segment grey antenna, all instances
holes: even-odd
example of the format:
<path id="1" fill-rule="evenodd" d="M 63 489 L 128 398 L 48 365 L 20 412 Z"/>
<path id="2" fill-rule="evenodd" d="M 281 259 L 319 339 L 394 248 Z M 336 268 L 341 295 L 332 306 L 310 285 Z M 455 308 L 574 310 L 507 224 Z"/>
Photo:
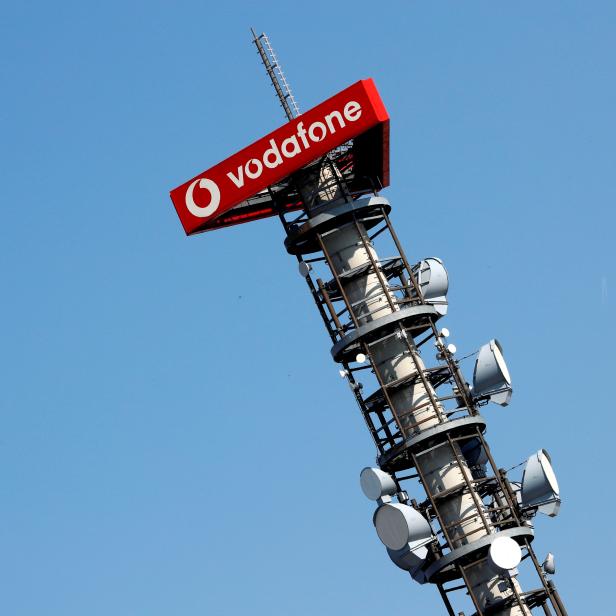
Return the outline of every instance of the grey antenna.
<path id="1" fill-rule="evenodd" d="M 273 85 L 280 103 L 284 110 L 289 121 L 300 115 L 300 110 L 275 53 L 267 36 L 264 32 L 259 37 L 251 27 L 253 39 L 264 66 Z"/>
<path id="2" fill-rule="evenodd" d="M 447 271 L 441 259 L 433 257 L 430 257 L 423 260 L 412 268 L 422 292 L 423 297 L 426 303 L 433 305 L 440 315 L 446 315 L 448 306 L 447 298 L 448 286 L 448 276 Z"/>
<path id="3" fill-rule="evenodd" d="M 488 343 L 482 346 L 477 357 L 473 377 L 473 398 L 477 401 L 488 400 L 500 405 L 505 406 L 509 404 L 512 394 L 511 379 L 502 351 L 502 347 L 495 338 Z"/>
<path id="4" fill-rule="evenodd" d="M 361 488 L 365 496 L 370 499 L 376 501 L 386 496 L 393 496 L 397 491 L 397 487 L 391 475 L 378 468 L 366 467 L 361 471 L 360 478 L 360 482 Z"/>
<path id="5" fill-rule="evenodd" d="M 393 550 L 387 547 L 387 552 L 393 563 L 401 569 L 408 571 L 415 580 L 422 584 L 426 583 L 426 578 L 425 573 L 421 570 L 428 557 L 429 552 L 427 546 L 421 546 L 412 550 L 409 544 L 398 550 Z"/>
<path id="6" fill-rule="evenodd" d="M 427 520 L 415 509 L 405 504 L 397 503 L 387 503 L 377 509 L 374 516 L 374 522 L 379 539 L 388 548 L 392 550 L 400 550 L 408 546 L 412 551 L 429 544 L 433 539 L 432 530 Z"/>
<path id="7" fill-rule="evenodd" d="M 520 497 L 522 508 L 535 509 L 553 518 L 558 514 L 561 502 L 559 488 L 556 476 L 551 463 L 551 458 L 544 448 L 529 457 L 524 468 Z"/>
<path id="8" fill-rule="evenodd" d="M 554 554 L 548 553 L 545 560 L 542 564 L 542 567 L 546 574 L 552 575 L 556 573 L 555 559 Z"/>

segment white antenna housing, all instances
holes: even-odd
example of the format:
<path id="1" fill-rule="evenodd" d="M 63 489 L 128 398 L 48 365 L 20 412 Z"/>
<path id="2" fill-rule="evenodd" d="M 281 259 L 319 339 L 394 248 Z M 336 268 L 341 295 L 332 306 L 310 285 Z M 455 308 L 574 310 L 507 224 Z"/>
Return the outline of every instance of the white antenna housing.
<path id="1" fill-rule="evenodd" d="M 362 470 L 360 476 L 360 482 L 361 488 L 365 496 L 371 500 L 375 501 L 387 495 L 392 496 L 396 493 L 397 487 L 391 475 L 377 468 L 367 467 Z"/>
<path id="2" fill-rule="evenodd" d="M 495 338 L 488 343 L 482 346 L 477 357 L 473 377 L 473 397 L 478 400 L 487 399 L 502 406 L 508 406 L 512 395 L 511 379 L 502 351 L 502 347 Z"/>
<path id="3" fill-rule="evenodd" d="M 561 502 L 557 478 L 552 466 L 550 456 L 544 448 L 529 457 L 526 463 L 523 475 L 520 497 L 522 506 L 526 508 L 536 507 L 538 511 L 553 518 L 558 514 Z"/>
<path id="4" fill-rule="evenodd" d="M 439 314 L 444 315 L 447 313 L 448 304 L 447 299 L 448 285 L 448 275 L 441 259 L 434 257 L 430 257 L 423 260 L 413 268 L 418 283 L 421 288 L 424 299 L 429 304 L 434 305 Z"/>
<path id="5" fill-rule="evenodd" d="M 387 503 L 378 508 L 374 517 L 374 522 L 379 538 L 386 547 L 393 550 L 399 550 L 407 546 L 413 550 L 424 546 L 433 540 L 432 530 L 426 519 L 418 512 L 410 506 L 399 503 Z"/>

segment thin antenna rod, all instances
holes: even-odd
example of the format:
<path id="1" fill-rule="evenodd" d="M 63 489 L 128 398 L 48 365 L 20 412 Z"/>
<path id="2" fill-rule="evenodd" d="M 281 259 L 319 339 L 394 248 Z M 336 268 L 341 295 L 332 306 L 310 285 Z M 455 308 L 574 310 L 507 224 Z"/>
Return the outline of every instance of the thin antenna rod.
<path id="1" fill-rule="evenodd" d="M 253 42 L 256 46 L 262 62 L 274 87 L 280 103 L 284 110 L 289 121 L 300 115 L 299 108 L 269 40 L 264 32 L 258 37 L 252 27 Z"/>

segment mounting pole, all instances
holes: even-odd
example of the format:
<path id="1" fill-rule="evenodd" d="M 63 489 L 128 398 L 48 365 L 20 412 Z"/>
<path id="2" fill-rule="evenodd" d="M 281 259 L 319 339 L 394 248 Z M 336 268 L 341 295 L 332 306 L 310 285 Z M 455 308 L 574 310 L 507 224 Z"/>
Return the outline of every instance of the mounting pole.
<path id="1" fill-rule="evenodd" d="M 280 103 L 284 110 L 288 120 L 291 120 L 300 115 L 299 108 L 269 40 L 265 32 L 258 36 L 251 27 L 251 32 L 253 36 L 253 42 L 256 46 L 262 62 L 273 85 Z"/>

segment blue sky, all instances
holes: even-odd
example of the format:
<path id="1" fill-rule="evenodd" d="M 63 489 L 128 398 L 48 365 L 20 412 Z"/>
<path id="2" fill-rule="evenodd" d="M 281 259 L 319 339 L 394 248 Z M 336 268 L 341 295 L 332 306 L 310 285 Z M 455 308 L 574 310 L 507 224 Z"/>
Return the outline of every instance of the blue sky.
<path id="1" fill-rule="evenodd" d="M 559 518 L 537 520 L 536 552 L 557 554 L 557 583 L 571 613 L 605 614 L 603 592 L 590 587 L 609 580 L 613 540 L 608 521 L 615 503 L 608 469 L 613 463 L 614 279 L 616 8 L 609 2 L 442 2 L 230 3 L 112 2 L 15 3 L 5 7 L 0 25 L 3 217 L 0 258 L 3 291 L 0 414 L 2 612 L 12 616 L 93 616 L 370 614 L 402 605 L 417 613 L 442 613 L 435 589 L 416 585 L 390 563 L 372 528 L 372 506 L 359 491 L 359 470 L 374 461 L 374 449 L 354 402 L 330 358 L 328 338 L 292 259 L 284 252 L 281 226 L 274 219 L 186 239 L 168 196 L 169 190 L 278 126 L 284 121 L 250 41 L 249 28 L 268 31 L 302 108 L 307 109 L 362 77 L 374 77 L 391 116 L 392 220 L 410 258 L 441 256 L 450 273 L 448 329 L 462 356 L 496 336 L 504 347 L 516 390 L 510 407 L 486 408 L 489 440 L 498 463 L 508 469 L 542 446 L 551 453 L 565 499 Z"/>

